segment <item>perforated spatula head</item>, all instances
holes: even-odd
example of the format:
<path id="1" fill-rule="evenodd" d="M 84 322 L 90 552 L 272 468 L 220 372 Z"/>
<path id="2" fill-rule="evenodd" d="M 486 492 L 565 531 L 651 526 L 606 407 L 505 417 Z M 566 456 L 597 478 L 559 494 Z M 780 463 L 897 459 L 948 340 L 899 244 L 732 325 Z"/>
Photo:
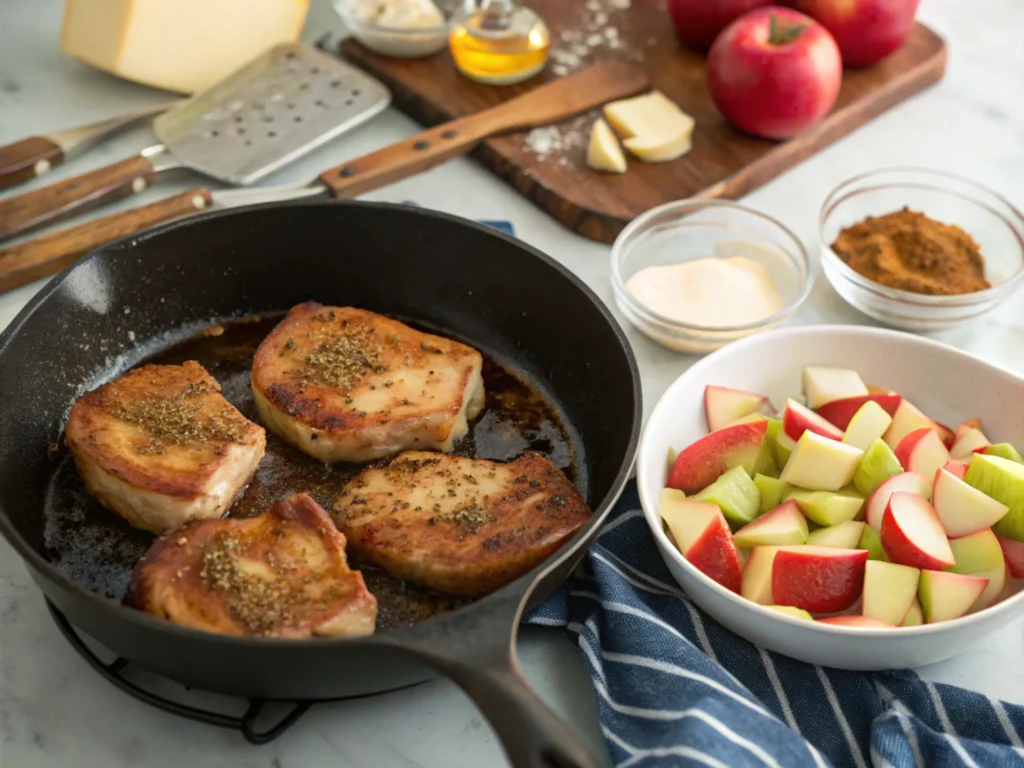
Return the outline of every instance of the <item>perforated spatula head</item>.
<path id="1" fill-rule="evenodd" d="M 177 161 L 199 172 L 233 185 L 248 185 L 376 115 L 390 104 L 390 93 L 379 81 L 346 63 L 306 45 L 296 43 L 276 46 L 221 82 L 154 120 L 153 130 Z"/>

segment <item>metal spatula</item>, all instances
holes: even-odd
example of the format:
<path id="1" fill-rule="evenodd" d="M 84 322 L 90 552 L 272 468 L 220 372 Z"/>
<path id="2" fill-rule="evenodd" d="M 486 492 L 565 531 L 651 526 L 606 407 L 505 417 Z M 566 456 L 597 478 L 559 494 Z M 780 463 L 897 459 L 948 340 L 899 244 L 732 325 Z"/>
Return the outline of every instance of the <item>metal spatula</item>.
<path id="1" fill-rule="evenodd" d="M 172 169 L 188 168 L 232 185 L 248 185 L 384 110 L 390 102 L 390 94 L 379 81 L 338 59 L 303 44 L 286 44 L 273 48 L 220 83 L 174 107 L 154 121 L 153 130 L 162 143 L 144 149 L 139 155 L 25 194 L 0 201 L 0 240 L 67 216 L 141 191 Z"/>

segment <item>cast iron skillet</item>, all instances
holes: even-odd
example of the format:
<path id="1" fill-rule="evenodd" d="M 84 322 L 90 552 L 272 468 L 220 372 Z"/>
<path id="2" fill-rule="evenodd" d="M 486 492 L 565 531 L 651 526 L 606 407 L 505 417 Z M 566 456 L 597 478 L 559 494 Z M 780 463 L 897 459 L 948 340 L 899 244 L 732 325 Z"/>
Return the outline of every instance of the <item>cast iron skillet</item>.
<path id="1" fill-rule="evenodd" d="M 593 757 L 523 681 L 514 653 L 516 630 L 522 612 L 550 593 L 578 562 L 627 482 L 640 428 L 641 392 L 637 367 L 626 338 L 601 301 L 573 275 L 545 255 L 515 239 L 455 217 L 399 206 L 362 203 L 301 203 L 218 212 L 163 226 L 99 249 L 48 284 L 0 337 L 0 531 L 13 545 L 44 594 L 75 625 L 118 654 L 163 675 L 198 688 L 261 699 L 317 700 L 392 690 L 443 672 L 463 688 L 489 719 L 516 768 L 580 768 L 594 764 Z M 77 584 L 47 560 L 41 511 L 52 466 L 46 448 L 58 438 L 72 399 L 189 329 L 253 313 L 279 312 L 310 298 L 326 304 L 351 305 L 418 321 L 476 344 L 495 357 L 509 362 L 549 393 L 584 446 L 588 499 L 595 515 L 575 537 L 534 571 L 490 596 L 432 620 L 366 638 L 300 641 L 231 637 L 185 629 L 135 611 Z"/>

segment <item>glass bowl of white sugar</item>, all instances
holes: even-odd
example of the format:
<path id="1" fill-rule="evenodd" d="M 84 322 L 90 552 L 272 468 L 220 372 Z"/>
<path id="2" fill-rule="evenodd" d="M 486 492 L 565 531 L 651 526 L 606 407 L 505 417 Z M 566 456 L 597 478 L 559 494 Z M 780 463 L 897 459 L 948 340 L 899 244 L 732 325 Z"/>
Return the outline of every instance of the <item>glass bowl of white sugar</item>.
<path id="1" fill-rule="evenodd" d="M 625 317 L 645 335 L 665 347 L 684 353 L 705 354 L 738 339 L 784 324 L 809 296 L 813 280 L 807 252 L 793 232 L 772 217 L 731 201 L 692 201 L 671 202 L 653 209 L 636 218 L 622 231 L 611 249 L 611 281 L 616 304 Z"/>

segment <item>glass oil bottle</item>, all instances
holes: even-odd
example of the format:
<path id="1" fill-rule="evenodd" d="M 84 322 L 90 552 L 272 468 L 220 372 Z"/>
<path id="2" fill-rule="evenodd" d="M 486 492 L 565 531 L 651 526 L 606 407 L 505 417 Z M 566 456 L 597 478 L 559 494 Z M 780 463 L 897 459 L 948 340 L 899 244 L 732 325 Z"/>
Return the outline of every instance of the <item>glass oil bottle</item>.
<path id="1" fill-rule="evenodd" d="M 449 35 L 449 47 L 456 66 L 467 77 L 487 84 L 511 84 L 525 80 L 539 72 L 545 66 L 550 46 L 550 33 L 545 23 L 537 13 L 513 0 L 465 0 L 464 6 L 454 14 Z"/>

